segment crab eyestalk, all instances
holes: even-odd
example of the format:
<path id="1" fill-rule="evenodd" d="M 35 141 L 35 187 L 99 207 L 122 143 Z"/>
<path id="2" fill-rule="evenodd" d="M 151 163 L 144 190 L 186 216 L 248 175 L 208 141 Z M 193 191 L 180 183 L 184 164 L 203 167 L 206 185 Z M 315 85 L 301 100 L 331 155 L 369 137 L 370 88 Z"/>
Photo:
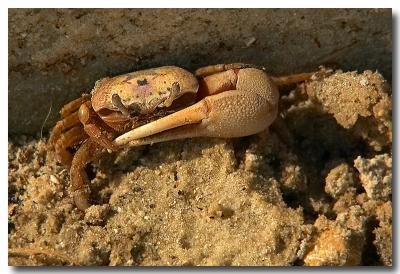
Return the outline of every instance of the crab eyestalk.
<path id="1" fill-rule="evenodd" d="M 130 117 L 131 114 L 128 108 L 123 104 L 119 95 L 117 94 L 113 94 L 112 97 L 112 102 L 114 106 L 118 108 L 119 111 L 125 116 Z"/>

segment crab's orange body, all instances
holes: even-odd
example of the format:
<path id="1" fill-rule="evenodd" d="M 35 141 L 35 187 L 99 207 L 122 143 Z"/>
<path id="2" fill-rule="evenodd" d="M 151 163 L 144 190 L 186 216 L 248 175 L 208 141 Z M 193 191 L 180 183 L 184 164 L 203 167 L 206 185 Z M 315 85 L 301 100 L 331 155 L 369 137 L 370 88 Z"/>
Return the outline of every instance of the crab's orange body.
<path id="1" fill-rule="evenodd" d="M 251 135 L 266 129 L 277 117 L 279 96 L 277 83 L 293 83 L 306 80 L 311 77 L 312 73 L 304 74 L 288 78 L 271 78 L 263 70 L 250 65 L 238 64 L 222 64 L 200 68 L 193 74 L 179 67 L 169 66 L 139 71 L 97 81 L 90 95 L 87 94 L 65 105 L 61 111 L 62 120 L 58 122 L 51 134 L 49 141 L 50 146 L 56 153 L 58 160 L 70 169 L 71 188 L 77 207 L 83 210 L 90 206 L 88 180 L 85 170 L 86 164 L 91 161 L 96 153 L 103 149 L 114 150 L 126 146 L 137 146 L 146 144 L 200 136 L 229 138 Z M 70 153 L 69 148 L 81 145 L 74 155 Z"/>

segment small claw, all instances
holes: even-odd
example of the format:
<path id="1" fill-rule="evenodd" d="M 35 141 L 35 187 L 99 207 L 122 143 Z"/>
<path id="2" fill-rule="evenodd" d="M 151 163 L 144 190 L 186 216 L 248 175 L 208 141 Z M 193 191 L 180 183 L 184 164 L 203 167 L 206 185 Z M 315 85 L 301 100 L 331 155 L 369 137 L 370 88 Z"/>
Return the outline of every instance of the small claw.
<path id="1" fill-rule="evenodd" d="M 111 128 L 100 119 L 93 109 L 90 101 L 89 101 L 81 105 L 78 112 L 79 119 L 83 126 L 84 130 L 88 136 L 92 138 L 92 140 L 101 146 L 113 151 L 117 149 L 112 140 L 115 133 L 113 129 Z"/>
<path id="2" fill-rule="evenodd" d="M 64 118 L 68 116 L 79 109 L 80 106 L 87 101 L 91 100 L 90 99 L 90 95 L 88 94 L 82 94 L 82 96 L 64 105 L 60 111 L 61 117 Z"/>

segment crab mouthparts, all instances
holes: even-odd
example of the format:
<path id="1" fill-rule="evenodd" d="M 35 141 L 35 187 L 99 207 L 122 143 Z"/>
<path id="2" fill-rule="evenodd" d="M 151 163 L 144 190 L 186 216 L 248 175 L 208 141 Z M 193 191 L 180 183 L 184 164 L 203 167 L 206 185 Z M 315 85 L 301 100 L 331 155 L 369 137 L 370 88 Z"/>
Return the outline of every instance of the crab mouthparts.
<path id="1" fill-rule="evenodd" d="M 146 107 L 146 105 L 135 102 L 127 106 L 122 101 L 121 97 L 117 94 L 113 94 L 111 99 L 114 107 L 113 109 L 105 108 L 101 109 L 97 112 L 98 114 L 104 122 L 114 128 L 121 127 L 125 129 L 134 128 L 153 121 L 180 110 L 193 104 L 196 100 L 197 92 L 187 92 L 172 100 L 170 100 L 171 96 L 167 98 L 159 98 L 158 102 L 154 102 L 150 104 L 152 107 Z M 179 84 L 173 86 L 173 92 L 179 92 L 180 88 Z M 121 125 L 125 124 L 125 126 Z"/>

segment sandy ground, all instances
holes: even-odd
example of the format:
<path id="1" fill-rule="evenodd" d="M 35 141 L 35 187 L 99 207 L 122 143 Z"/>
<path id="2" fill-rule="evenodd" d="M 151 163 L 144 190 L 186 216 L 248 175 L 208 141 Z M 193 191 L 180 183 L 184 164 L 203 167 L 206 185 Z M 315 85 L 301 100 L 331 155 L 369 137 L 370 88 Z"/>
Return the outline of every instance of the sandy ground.
<path id="1" fill-rule="evenodd" d="M 69 172 L 54 161 L 53 155 L 47 153 L 46 137 L 9 136 L 9 265 L 263 265 L 267 266 L 306 265 L 392 265 L 392 206 L 391 199 L 392 157 L 391 88 L 380 74 L 368 71 L 362 73 L 337 71 L 332 75 L 281 91 L 281 114 L 269 131 L 243 138 L 226 140 L 201 138 L 145 146 L 112 154 L 104 154 L 88 168 L 91 179 L 91 198 L 95 204 L 83 213 L 75 208 L 69 195 Z"/>

